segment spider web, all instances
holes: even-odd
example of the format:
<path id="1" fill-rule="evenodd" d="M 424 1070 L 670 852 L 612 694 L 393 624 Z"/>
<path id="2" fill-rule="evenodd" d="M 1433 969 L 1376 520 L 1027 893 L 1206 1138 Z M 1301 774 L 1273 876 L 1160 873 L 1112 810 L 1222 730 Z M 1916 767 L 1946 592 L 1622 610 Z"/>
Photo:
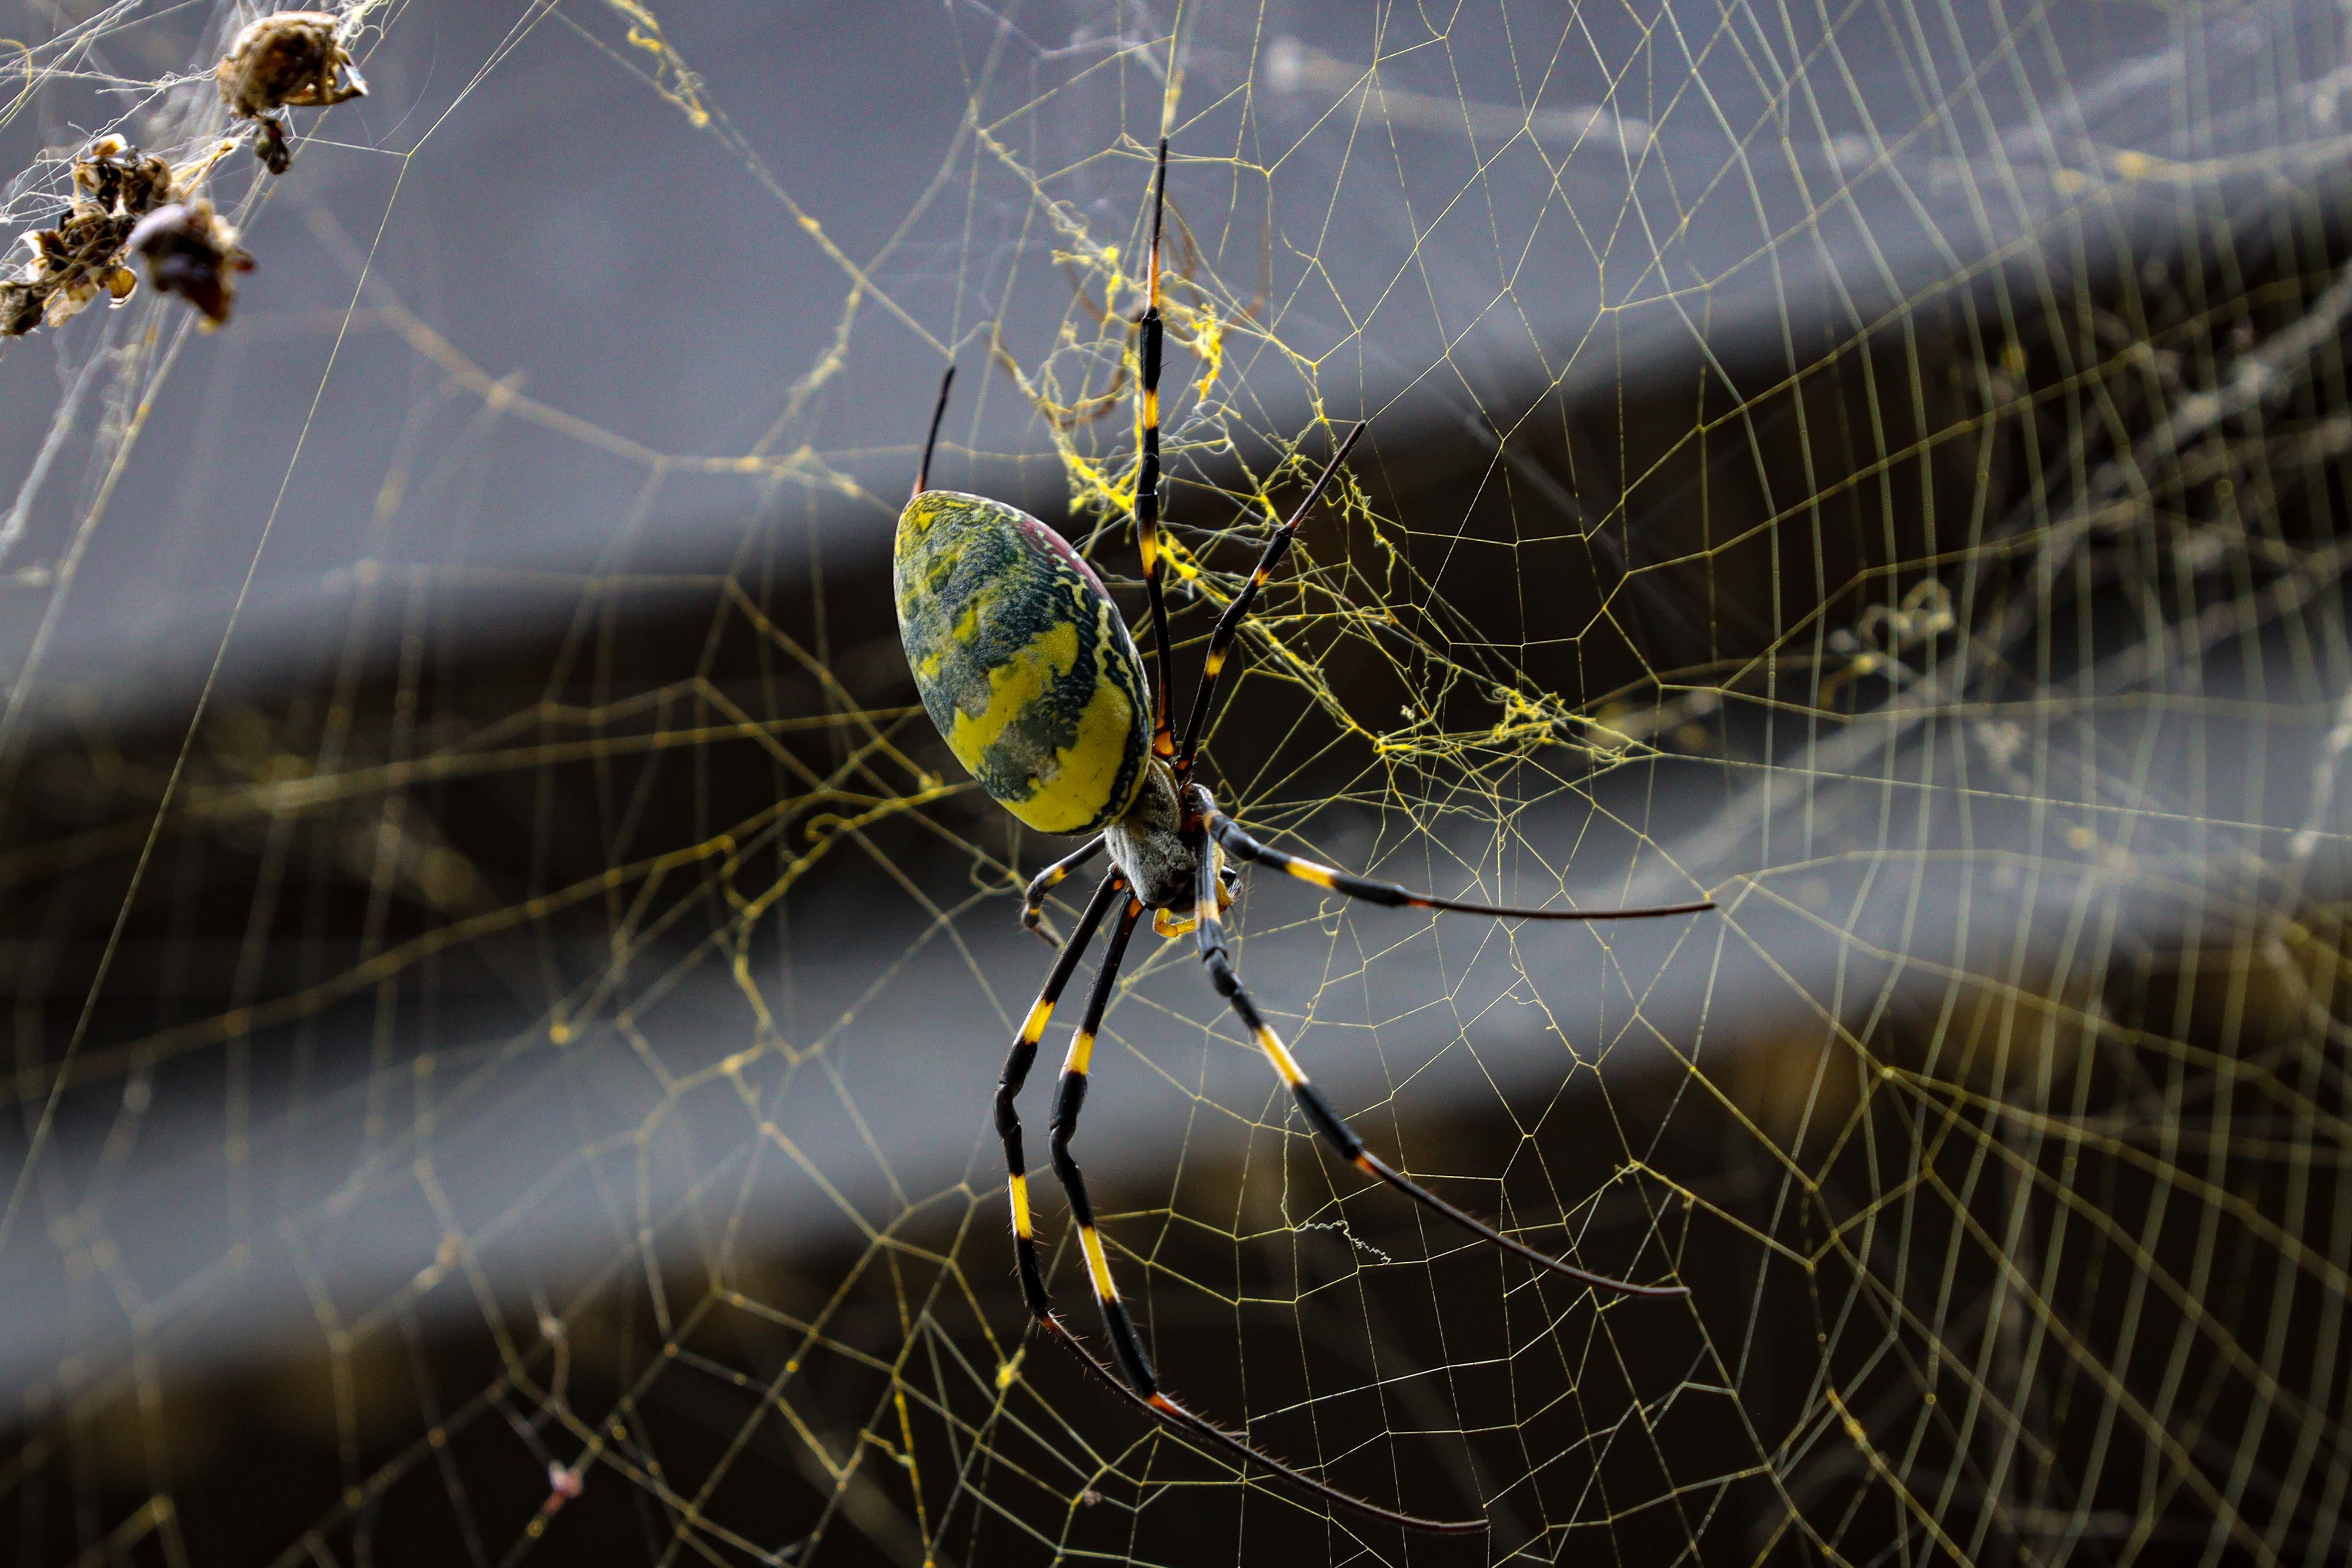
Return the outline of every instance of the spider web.
<path id="1" fill-rule="evenodd" d="M 0 1488 L 23 1563 L 1357 1562 L 2324 1563 L 2350 1556 L 2340 758 L 2352 739 L 2345 541 L 2344 17 L 2329 5 L 1705 7 L 912 5 L 883 11 L 371 0 L 344 16 L 372 96 L 296 121 L 293 168 L 273 182 L 239 152 L 209 177 L 259 265 L 218 334 L 151 290 L 8 346 L 0 578 L 11 1160 L 0 1247 L 12 1405 Z M 977 795 L 916 706 L 890 617 L 886 542 L 939 369 L 961 365 L 938 477 L 1030 507 L 1085 548 L 1134 611 L 1132 351 L 1152 144 L 1171 136 L 1167 486 L 1180 705 L 1213 617 L 1349 421 L 1373 429 L 1250 623 L 1207 753 L 1221 801 L 1276 844 L 1448 894 L 1590 907 L 1714 896 L 1713 915 L 1561 930 L 1350 906 L 1258 873 L 1235 912 L 1242 973 L 1331 1098 L 1398 1167 L 1534 1245 L 1689 1298 L 1601 1299 L 1443 1229 L 1321 1154 L 1179 942 L 1138 945 L 1077 1137 L 1114 1260 L 1167 1385 L 1265 1448 L 1379 1503 L 1492 1524 L 1470 1542 L 1384 1532 L 1150 1429 L 1024 1329 L 988 1095 L 1048 957 L 1014 923 L 1020 883 L 1058 852 Z M 5 215 L 19 233 L 55 220 L 79 152 L 108 131 L 186 162 L 229 131 L 207 78 L 247 5 L 29 3 L 8 26 Z M 1091 1338 L 1084 1270 L 1043 1167 L 1033 1172 L 1055 1293 Z"/>

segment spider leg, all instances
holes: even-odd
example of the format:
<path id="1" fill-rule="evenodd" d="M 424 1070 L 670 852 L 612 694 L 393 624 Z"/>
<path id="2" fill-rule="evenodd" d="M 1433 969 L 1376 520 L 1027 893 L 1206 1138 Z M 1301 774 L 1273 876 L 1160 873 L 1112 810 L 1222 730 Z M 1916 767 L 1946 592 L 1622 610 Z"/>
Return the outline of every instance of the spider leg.
<path id="1" fill-rule="evenodd" d="M 943 373 L 923 449 L 912 494 L 918 497 L 929 488 L 929 473 L 935 446 L 947 405 L 955 372 L 955 366 L 951 361 Z"/>
<path id="2" fill-rule="evenodd" d="M 1044 904 L 1048 893 L 1075 871 L 1087 862 L 1105 847 L 1106 840 L 1099 834 L 1076 851 L 1046 866 L 1026 886 L 1020 924 L 1025 929 L 1038 932 Z"/>
<path id="3" fill-rule="evenodd" d="M 1361 421 L 1351 429 L 1290 517 L 1271 536 L 1251 577 L 1224 611 L 1213 632 L 1204 658 L 1202 674 L 1174 765 L 1179 782 L 1189 778 L 1218 679 L 1236 633 L 1256 595 L 1288 550 L 1296 532 L 1336 474 L 1368 425 Z"/>
<path id="4" fill-rule="evenodd" d="M 1063 989 L 1115 899 L 1124 891 L 1124 879 L 1115 871 L 1097 886 L 1070 938 L 1065 944 L 1020 1031 L 1015 1036 L 1003 1069 L 995 1100 L 995 1120 L 1008 1167 L 1009 1192 L 1018 1267 L 1024 1299 L 1033 1312 L 1044 1317 L 1051 1309 L 1034 1239 L 1022 1128 L 1016 1103 Z"/>
<path id="5" fill-rule="evenodd" d="M 1159 143 L 1154 179 L 1153 215 L 1148 263 L 1147 306 L 1139 322 L 1140 453 L 1134 509 L 1156 661 L 1153 753 L 1163 761 L 1173 758 L 1175 752 L 1171 704 L 1171 643 L 1162 583 L 1159 523 L 1160 471 L 1159 393 L 1164 346 L 1164 327 L 1160 308 L 1160 251 L 1169 143 L 1164 136 Z"/>
<path id="6" fill-rule="evenodd" d="M 1206 1441 L 1329 1503 L 1402 1528 L 1438 1533 L 1476 1533 L 1488 1529 L 1486 1521 L 1437 1521 L 1383 1508 L 1304 1474 L 1209 1421 L 1161 1391 L 1115 1284 L 1083 1176 L 1069 1147 L 1087 1092 L 1092 1052 L 1123 957 L 1144 905 L 1131 897 L 1106 948 L 1082 1022 L 1075 1035 L 1056 1090 L 1050 1126 L 1052 1161 L 1076 1222 L 1091 1285 L 1118 1366 L 1117 1373 L 1085 1346 L 1052 1312 L 1026 1231 L 1028 1210 L 1020 1176 L 1014 1176 L 1014 1202 L 1024 1294 L 1042 1330 L 1067 1349 L 1126 1401 L 1188 1437 Z M 1096 895 L 1015 1047 L 999 1098 L 1000 1130 L 1008 1124 L 1010 1096 L 1019 1086 L 1014 1066 L 1024 1075 L 1055 998 L 1076 963 L 1076 955 L 1107 913 L 1109 898 L 1126 891 L 1123 879 L 1114 872 Z M 1006 1148 L 1018 1171 L 1017 1121 L 1013 1121 Z"/>
<path id="7" fill-rule="evenodd" d="M 1213 987 L 1227 1001 L 1290 1092 L 1303 1116 L 1339 1156 L 1485 1240 L 1584 1285 L 1629 1295 L 1664 1297 L 1688 1295 L 1687 1286 L 1640 1285 L 1582 1270 L 1521 1243 L 1436 1196 L 1370 1153 L 1359 1134 L 1332 1109 L 1274 1030 L 1266 1024 L 1242 985 L 1233 964 L 1219 914 L 1213 859 L 1200 828 L 1190 829 L 1200 865 L 1196 894 L 1197 942 Z"/>
<path id="8" fill-rule="evenodd" d="M 1487 1520 L 1439 1521 L 1389 1509 L 1334 1488 L 1298 1470 L 1201 1416 L 1164 1395 L 1140 1396 L 1051 1314 L 1041 1314 L 1038 1321 L 1048 1335 L 1069 1350 L 1110 1390 L 1130 1405 L 1182 1435 L 1220 1448 L 1237 1458 L 1269 1470 L 1281 1480 L 1321 1500 L 1391 1526 L 1435 1534 L 1483 1534 L 1491 1528 Z"/>
<path id="9" fill-rule="evenodd" d="M 1149 1399 L 1157 1392 L 1156 1379 L 1111 1276 L 1083 1175 L 1069 1147 L 1087 1093 L 1091 1055 L 1125 952 L 1144 906 L 1131 895 L 1106 948 L 1081 1024 L 1073 1038 L 1056 1088 L 1049 1125 L 1049 1149 L 1053 1166 L 1070 1204 L 1093 1290 L 1119 1365 L 1138 1392 Z"/>
<path id="10" fill-rule="evenodd" d="M 1363 878 L 1271 848 L 1252 837 L 1234 821 L 1210 803 L 1206 792 L 1196 785 L 1197 806 L 1219 844 L 1235 858 L 1263 864 L 1315 886 L 1379 905 L 1457 912 L 1503 918 L 1591 921 L 1679 915 L 1703 912 L 1717 907 L 1712 899 L 1664 905 L 1589 910 L 1520 907 L 1440 898 L 1410 891 L 1399 885 Z"/>
<path id="11" fill-rule="evenodd" d="M 368 95 L 367 84 L 356 67 L 347 59 L 327 65 L 319 78 L 281 99 L 282 104 L 297 107 L 333 107 Z M 340 86 L 335 79 L 339 71 L 344 79 Z"/>

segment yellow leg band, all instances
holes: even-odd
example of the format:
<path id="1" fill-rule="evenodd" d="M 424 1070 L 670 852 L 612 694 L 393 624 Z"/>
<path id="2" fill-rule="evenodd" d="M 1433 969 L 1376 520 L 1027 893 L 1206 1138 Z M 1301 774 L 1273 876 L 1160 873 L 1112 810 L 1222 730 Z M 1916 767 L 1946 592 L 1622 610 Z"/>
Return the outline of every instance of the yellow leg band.
<path id="1" fill-rule="evenodd" d="M 1082 1245 L 1097 1299 L 1104 1301 L 1114 1301 L 1119 1299 L 1111 1275 L 1103 1246 L 1096 1228 L 1091 1225 L 1081 1227 L 1080 1234 Z"/>
<path id="2" fill-rule="evenodd" d="M 1063 1070 L 1066 1074 L 1086 1075 L 1088 1071 L 1096 1036 L 1089 1032 L 1081 1030 L 1075 1034 Z"/>
<path id="3" fill-rule="evenodd" d="M 1024 1240 L 1032 1238 L 1032 1221 L 1025 1175 L 1014 1174 L 1009 1177 L 1009 1184 L 1014 1234 Z"/>
<path id="4" fill-rule="evenodd" d="M 1053 1004 L 1042 997 L 1034 1005 L 1024 1023 L 1021 1038 L 1024 1042 L 1034 1045 L 1041 1040 L 1053 1011 Z"/>
<path id="5" fill-rule="evenodd" d="M 1329 869 L 1307 861 L 1292 860 L 1285 869 L 1299 879 L 1328 890 L 1337 891 L 1335 873 Z"/>
<path id="6" fill-rule="evenodd" d="M 1158 392 L 1155 388 L 1143 393 L 1143 417 L 1147 427 L 1157 427 L 1160 417 Z"/>
<path id="7" fill-rule="evenodd" d="M 1303 1070 L 1276 1034 L 1270 1029 L 1261 1027 L 1257 1031 L 1257 1042 L 1286 1085 L 1295 1088 L 1307 1081 Z"/>

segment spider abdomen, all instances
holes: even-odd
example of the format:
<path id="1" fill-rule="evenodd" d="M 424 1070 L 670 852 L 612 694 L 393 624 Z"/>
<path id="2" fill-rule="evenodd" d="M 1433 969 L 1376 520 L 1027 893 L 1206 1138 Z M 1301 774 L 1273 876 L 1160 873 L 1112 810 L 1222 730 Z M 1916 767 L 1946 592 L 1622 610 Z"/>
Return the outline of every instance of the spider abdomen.
<path id="1" fill-rule="evenodd" d="M 1091 569 L 1051 529 L 1014 507 L 964 493 L 930 489 L 915 495 L 899 517 L 894 551 L 894 586 L 902 641 L 926 710 L 953 752 L 988 793 L 1026 824 L 1041 831 L 1067 835 L 1095 831 L 1124 816 L 1144 781 L 1150 751 L 1150 702 L 1140 659 L 1120 614 Z"/>

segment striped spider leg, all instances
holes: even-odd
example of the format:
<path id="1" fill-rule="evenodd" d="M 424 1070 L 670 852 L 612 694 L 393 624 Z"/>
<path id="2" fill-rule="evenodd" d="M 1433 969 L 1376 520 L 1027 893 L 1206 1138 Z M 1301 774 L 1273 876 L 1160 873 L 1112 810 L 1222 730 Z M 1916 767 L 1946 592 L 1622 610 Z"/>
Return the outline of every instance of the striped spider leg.
<path id="1" fill-rule="evenodd" d="M 1329 1106 L 1251 1002 L 1234 968 L 1219 915 L 1217 857 L 1210 852 L 1210 838 L 1237 859 L 1263 863 L 1325 889 L 1383 905 L 1468 913 L 1499 918 L 1593 920 L 1679 915 L 1715 908 L 1713 900 L 1594 912 L 1523 908 L 1436 898 L 1290 856 L 1258 842 L 1216 808 L 1209 792 L 1192 779 L 1220 674 L 1255 597 L 1288 550 L 1298 528 L 1367 428 L 1360 422 L 1350 430 L 1297 507 L 1269 539 L 1248 580 L 1220 617 L 1210 637 L 1200 681 L 1172 768 L 1184 793 L 1185 827 L 1197 861 L 1196 940 L 1211 978 L 1292 1092 L 1305 1118 L 1341 1157 L 1481 1238 L 1570 1278 L 1597 1288 L 1638 1296 L 1685 1296 L 1687 1287 L 1638 1285 L 1583 1270 L 1522 1244 L 1444 1201 L 1381 1160 Z"/>
<path id="2" fill-rule="evenodd" d="M 1159 528 L 1161 476 L 1160 390 L 1164 346 L 1164 324 L 1160 309 L 1160 256 L 1169 144 L 1164 135 L 1159 141 L 1154 174 L 1152 223 L 1147 268 L 1147 304 L 1139 322 L 1139 458 L 1134 509 L 1155 661 L 1152 684 L 1154 690 L 1153 756 L 1164 761 L 1175 756 L 1170 693 L 1172 677 L 1170 634 L 1164 601 Z"/>
<path id="3" fill-rule="evenodd" d="M 1392 1526 L 1425 1532 L 1464 1534 L 1485 1532 L 1486 1521 L 1435 1521 L 1382 1507 L 1327 1484 L 1265 1453 L 1180 1403 L 1161 1388 L 1118 1291 L 1081 1171 L 1070 1149 L 1088 1082 L 1092 1053 L 1129 942 L 1144 908 L 1115 870 L 1097 886 L 1008 1052 L 995 1100 L 996 1124 L 1005 1155 L 1019 1276 L 1025 1303 L 1042 1332 L 1078 1357 L 1082 1364 L 1127 1402 L 1185 1437 L 1220 1448 L 1237 1461 L 1259 1467 L 1286 1484 L 1328 1504 Z M 1089 1350 L 1054 1312 L 1036 1247 L 1017 1102 L 1063 990 L 1087 947 L 1116 903 L 1125 899 L 1057 1084 L 1049 1128 L 1051 1161 L 1070 1205 L 1090 1283 L 1117 1362 L 1116 1370 Z"/>
<path id="4" fill-rule="evenodd" d="M 1175 776 L 1180 785 L 1191 776 L 1218 681 L 1238 631 L 1261 588 L 1287 552 L 1297 530 L 1367 429 L 1369 422 L 1360 422 L 1351 428 L 1298 506 L 1269 539 L 1249 580 L 1226 608 L 1213 628 L 1204 657 L 1202 674 L 1173 765 Z"/>
<path id="5" fill-rule="evenodd" d="M 1586 1270 L 1520 1242 L 1431 1192 L 1373 1154 L 1348 1123 L 1334 1111 L 1275 1030 L 1266 1023 L 1238 977 L 1219 914 L 1214 860 L 1207 841 L 1213 833 L 1218 844 L 1241 858 L 1274 865 L 1318 886 L 1389 905 L 1458 911 L 1498 917 L 1596 918 L 1687 914 L 1714 906 L 1706 903 L 1587 915 L 1572 911 L 1528 910 L 1431 898 L 1282 854 L 1255 842 L 1218 810 L 1206 789 L 1197 783 L 1188 786 L 1188 811 L 1200 852 L 1195 940 L 1210 978 L 1292 1095 L 1304 1119 L 1339 1157 L 1493 1245 L 1585 1286 L 1631 1296 L 1669 1297 L 1688 1295 L 1687 1286 L 1637 1284 Z"/>
<path id="6" fill-rule="evenodd" d="M 1049 894 L 1073 873 L 1089 862 L 1106 847 L 1106 839 L 1097 833 L 1079 848 L 1046 866 L 1026 884 L 1021 915 L 1022 928 L 1037 934 L 1049 942 L 1056 940 L 1041 929 L 1044 904 Z"/>

